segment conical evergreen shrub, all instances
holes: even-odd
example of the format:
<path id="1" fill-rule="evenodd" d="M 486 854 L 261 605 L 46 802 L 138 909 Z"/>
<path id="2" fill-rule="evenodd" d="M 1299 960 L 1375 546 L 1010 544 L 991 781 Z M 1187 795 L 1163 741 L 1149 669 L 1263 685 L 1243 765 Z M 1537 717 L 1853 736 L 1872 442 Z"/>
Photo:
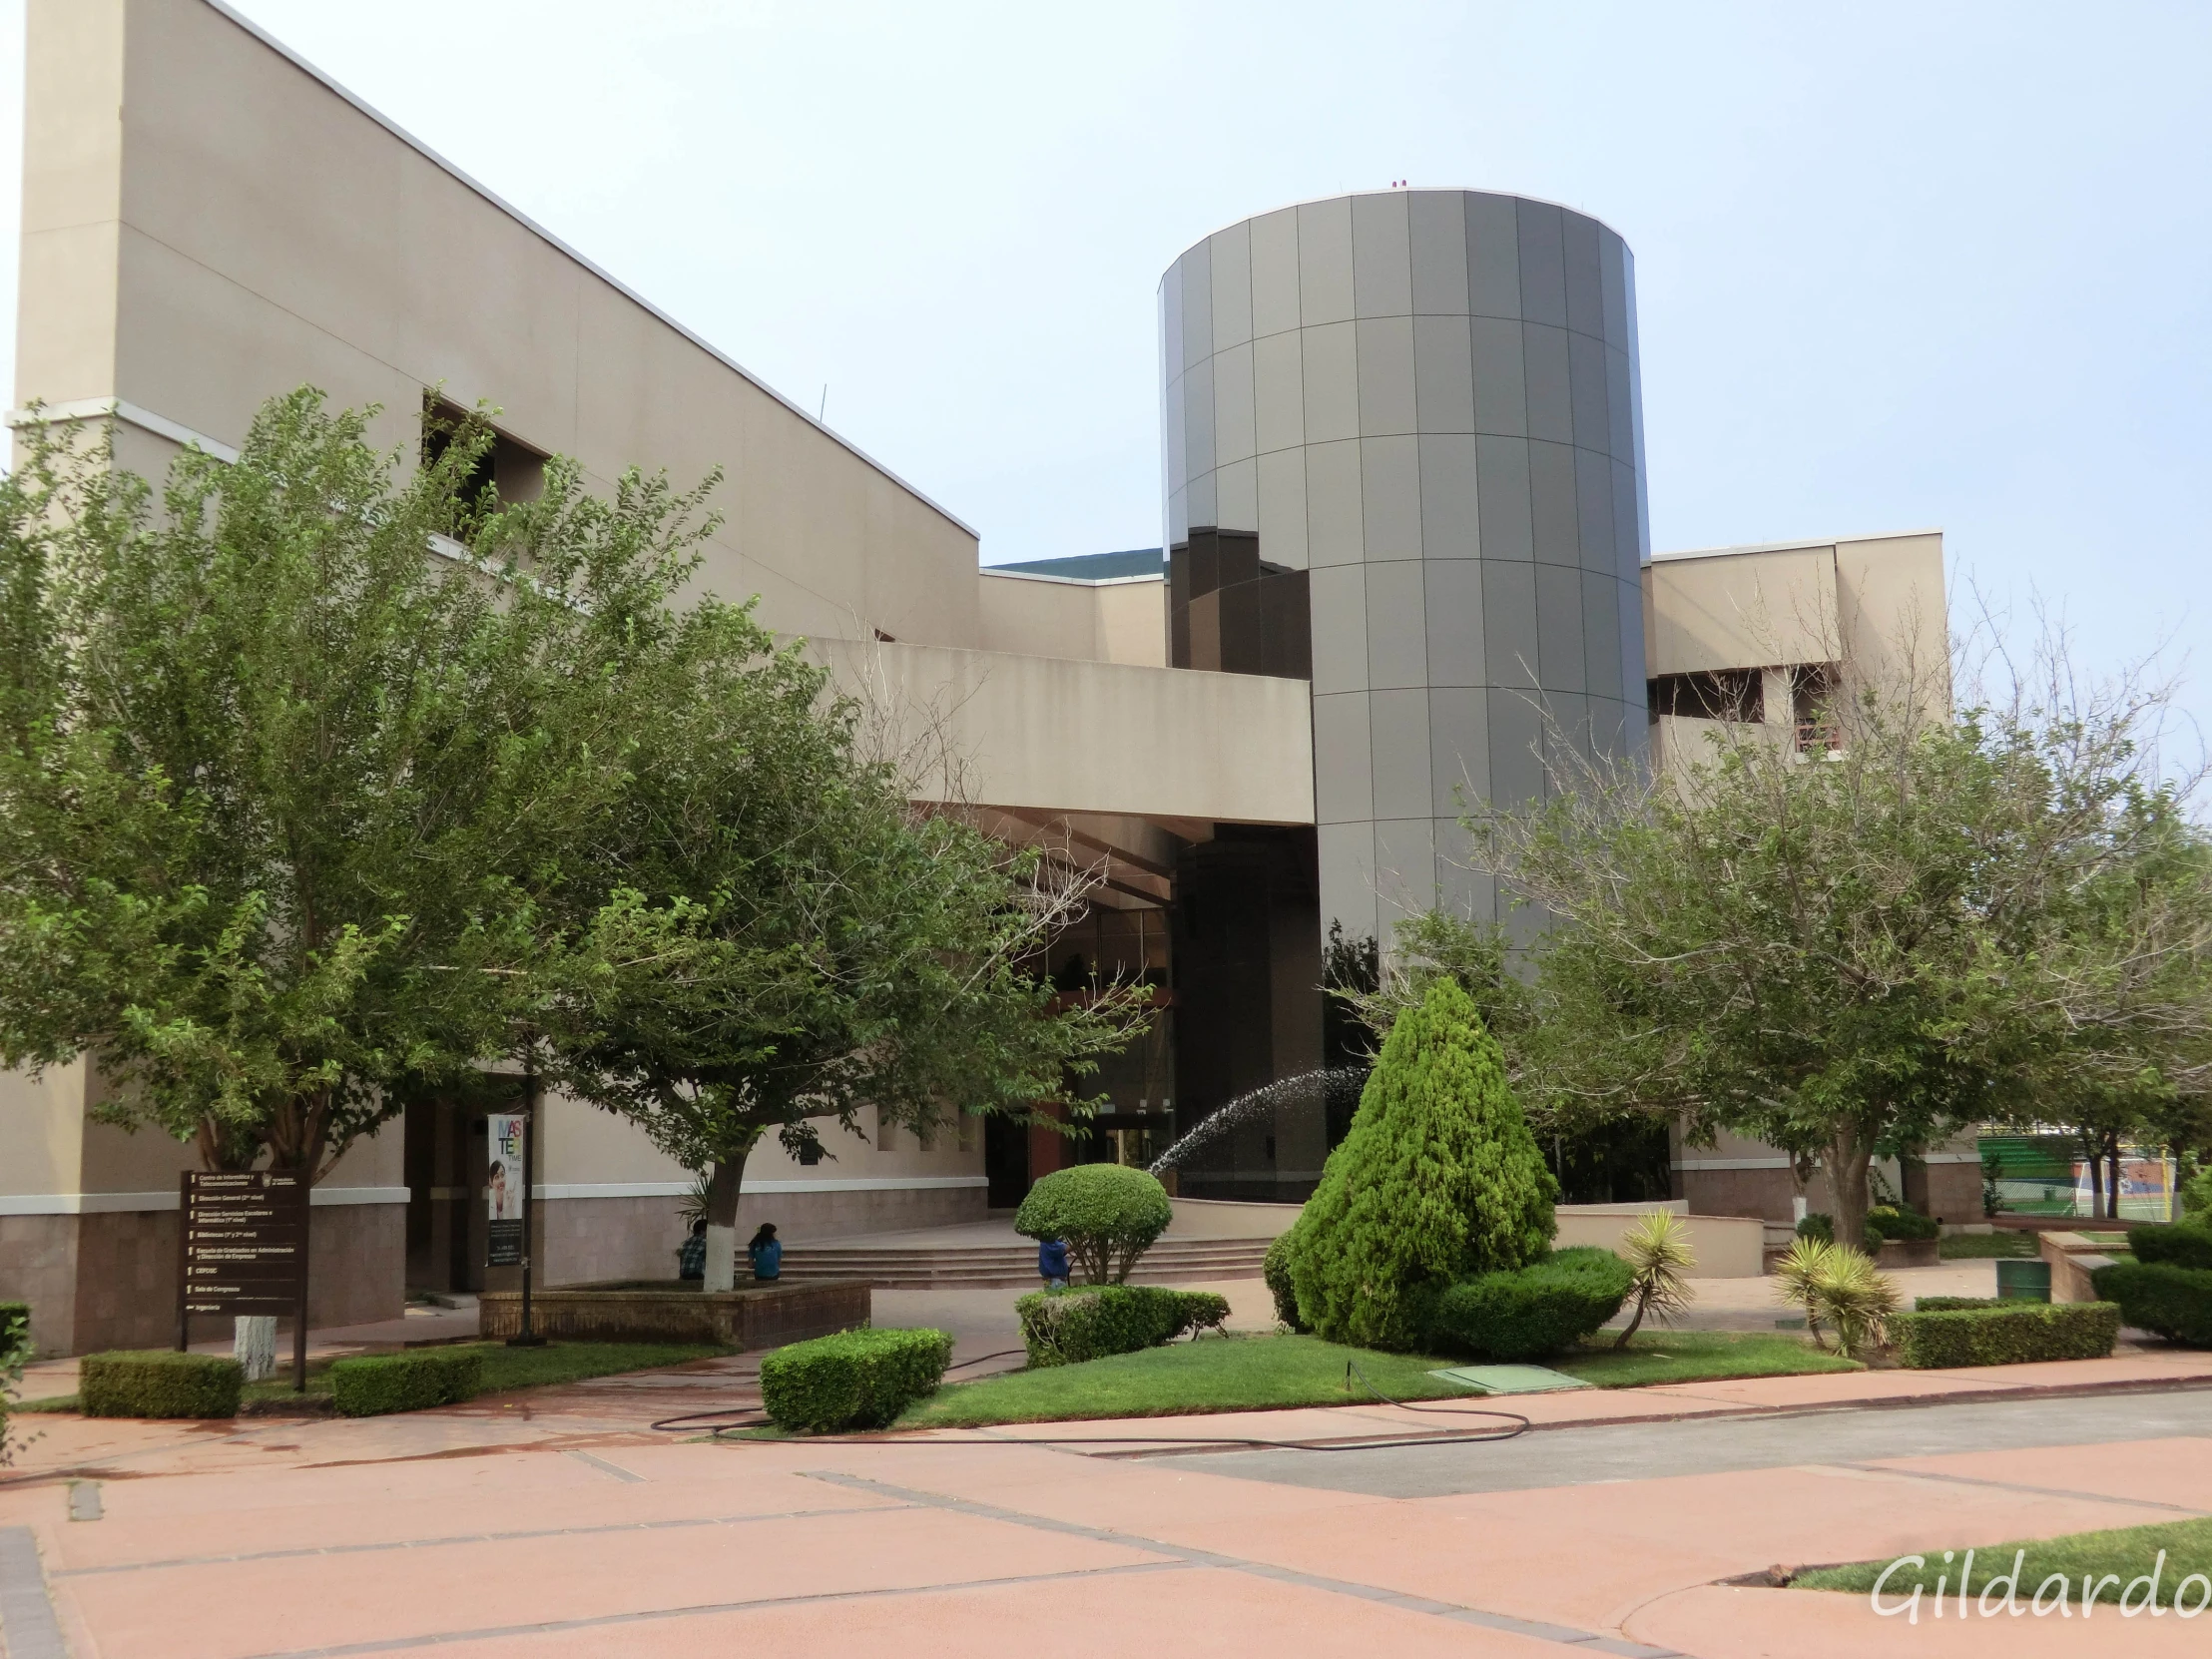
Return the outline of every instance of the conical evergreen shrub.
<path id="1" fill-rule="evenodd" d="M 1440 976 L 1417 1006 L 1400 1013 L 1388 1034 L 1347 1137 L 1330 1156 L 1318 1189 L 1294 1228 L 1286 1255 L 1303 1321 L 1328 1340 L 1401 1352 L 1421 1346 L 1429 1309 L 1446 1286 L 1475 1274 L 1516 1269 L 1544 1256 L 1553 1233 L 1556 1188 L 1505 1077 L 1500 1051 L 1463 988 Z"/>

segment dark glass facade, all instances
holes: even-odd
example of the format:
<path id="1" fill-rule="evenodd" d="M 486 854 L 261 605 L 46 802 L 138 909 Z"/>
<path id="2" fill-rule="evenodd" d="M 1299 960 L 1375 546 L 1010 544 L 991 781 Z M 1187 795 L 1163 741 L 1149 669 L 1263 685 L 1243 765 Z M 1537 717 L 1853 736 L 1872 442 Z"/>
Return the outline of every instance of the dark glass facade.
<path id="1" fill-rule="evenodd" d="M 1261 562 L 1257 532 L 1204 528 L 1170 549 L 1166 576 L 1170 665 L 1176 667 L 1310 680 L 1312 669 L 1309 581 L 1307 573 Z"/>
<path id="2" fill-rule="evenodd" d="M 1224 229 L 1182 255 L 1160 284 L 1165 538 L 1170 554 L 1171 662 L 1240 672 L 1306 674 L 1313 685 L 1319 926 L 1386 942 L 1395 917 L 1440 902 L 1495 917 L 1497 896 L 1463 864 L 1462 803 L 1527 801 L 1545 792 L 1547 751 L 1639 757 L 1647 745 L 1640 567 L 1648 555 L 1632 259 L 1620 237 L 1593 219 L 1554 205 L 1483 192 L 1384 192 L 1298 205 Z"/>
<path id="3" fill-rule="evenodd" d="M 1632 257 L 1620 237 L 1592 218 L 1555 205 L 1478 191 L 1383 192 L 1302 204 L 1231 226 L 1189 249 L 1162 277 L 1159 300 L 1170 663 L 1187 668 L 1305 677 L 1311 682 L 1316 828 L 1310 831 L 1220 828 L 1184 859 L 1175 952 L 1181 1128 L 1256 1087 L 1323 1065 L 1322 941 L 1386 952 L 1395 919 L 1439 904 L 1482 918 L 1508 919 L 1487 879 L 1467 867 L 1464 809 L 1542 799 L 1561 760 L 1642 759 L 1648 747 L 1641 574 L 1648 548 Z M 1206 1182 L 1220 1196 L 1302 1196 L 1327 1137 L 1289 1128 L 1323 1115 L 1288 1107 L 1237 1132 L 1232 1168 Z"/>

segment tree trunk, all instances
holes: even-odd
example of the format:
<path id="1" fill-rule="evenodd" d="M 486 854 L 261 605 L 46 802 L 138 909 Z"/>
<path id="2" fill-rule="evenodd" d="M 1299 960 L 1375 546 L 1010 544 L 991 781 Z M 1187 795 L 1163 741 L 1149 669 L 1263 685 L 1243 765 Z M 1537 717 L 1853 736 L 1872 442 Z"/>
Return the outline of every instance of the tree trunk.
<path id="1" fill-rule="evenodd" d="M 1624 1350 L 1638 1330 L 1644 1318 L 1649 1300 L 1640 1294 L 1636 1298 L 1635 1307 L 1630 1322 L 1617 1338 L 1613 1346 L 1614 1351 Z"/>
<path id="2" fill-rule="evenodd" d="M 2093 1219 L 2103 1214 L 2101 1149 L 2093 1140 L 2087 1144 L 2087 1171 L 2091 1188 L 2091 1206 L 2089 1214 Z"/>
<path id="3" fill-rule="evenodd" d="M 1866 1221 L 1870 1203 L 1870 1172 L 1873 1150 L 1871 1144 L 1862 1144 L 1851 1130 L 1837 1134 L 1827 1161 L 1836 1213 L 1833 1218 L 1836 1243 L 1862 1251 L 1866 1250 Z"/>
<path id="4" fill-rule="evenodd" d="M 2118 1131 L 2111 1131 L 2106 1138 L 2106 1156 L 2107 1178 L 2105 1187 L 2106 1217 L 2116 1221 L 2119 1217 L 2119 1208 L 2121 1151 Z"/>
<path id="5" fill-rule="evenodd" d="M 704 1291 L 725 1292 L 734 1289 L 739 1205 L 747 1150 L 716 1159 L 708 1194 Z"/>

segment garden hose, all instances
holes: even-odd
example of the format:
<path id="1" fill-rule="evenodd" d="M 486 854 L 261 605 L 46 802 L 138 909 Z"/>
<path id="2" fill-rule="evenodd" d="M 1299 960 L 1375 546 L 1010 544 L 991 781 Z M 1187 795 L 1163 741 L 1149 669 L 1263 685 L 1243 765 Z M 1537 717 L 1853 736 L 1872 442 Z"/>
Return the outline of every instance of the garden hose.
<path id="1" fill-rule="evenodd" d="M 776 1426 L 767 1415 L 750 1415 L 731 1421 L 729 1411 L 709 1411 L 666 1418 L 650 1424 L 655 1431 L 705 1433 L 709 1438 L 734 1444 L 869 1444 L 1026 1446 L 1185 1445 L 1201 1448 L 1289 1449 L 1322 1452 L 1503 1441 L 1529 1430 L 1530 1419 L 1515 1413 L 1436 1401 L 1408 1401 L 1388 1396 L 1370 1380 L 1356 1362 L 1347 1361 L 1347 1389 L 1355 1378 L 1378 1400 L 1409 1411 L 1490 1418 L 1509 1426 L 1315 1440 L 1284 1440 L 1232 1435 L 1209 1435 L 1189 1438 L 1157 1435 L 1098 1436 L 1094 1435 L 1040 1436 L 956 1435 L 927 1430 L 910 1430 L 929 1438 L 890 1438 L 885 1433 L 799 1435 L 770 1438 L 745 1432 Z M 949 1371 L 1022 1352 L 1006 1350 L 948 1367 Z"/>

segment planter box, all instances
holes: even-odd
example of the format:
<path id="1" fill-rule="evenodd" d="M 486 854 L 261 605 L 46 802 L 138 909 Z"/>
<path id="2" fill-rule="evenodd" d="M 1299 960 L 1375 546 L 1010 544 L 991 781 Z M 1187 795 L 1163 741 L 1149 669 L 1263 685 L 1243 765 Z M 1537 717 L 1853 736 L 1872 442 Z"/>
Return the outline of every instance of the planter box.
<path id="1" fill-rule="evenodd" d="M 1902 1269 L 1939 1266 L 1940 1262 L 1939 1239 L 1918 1240 L 1886 1240 L 1880 1247 L 1876 1258 L 1878 1266 L 1887 1269 Z"/>
<path id="2" fill-rule="evenodd" d="M 2087 1303 L 2099 1300 L 2091 1279 L 2096 1269 L 2112 1265 L 2116 1254 L 2125 1254 L 2125 1245 L 2116 1246 L 2070 1231 L 2042 1233 L 2039 1240 L 2040 1256 L 2050 1271 L 2050 1300 L 2056 1304 Z"/>
<path id="3" fill-rule="evenodd" d="M 532 1324 L 535 1335 L 580 1341 L 720 1344 L 740 1350 L 764 1349 L 870 1325 L 872 1292 L 860 1281 L 820 1281 L 787 1285 L 751 1286 L 714 1294 L 672 1283 L 571 1286 L 532 1293 Z M 484 1292 L 479 1299 L 481 1336 L 489 1340 L 520 1335 L 520 1292 Z"/>

